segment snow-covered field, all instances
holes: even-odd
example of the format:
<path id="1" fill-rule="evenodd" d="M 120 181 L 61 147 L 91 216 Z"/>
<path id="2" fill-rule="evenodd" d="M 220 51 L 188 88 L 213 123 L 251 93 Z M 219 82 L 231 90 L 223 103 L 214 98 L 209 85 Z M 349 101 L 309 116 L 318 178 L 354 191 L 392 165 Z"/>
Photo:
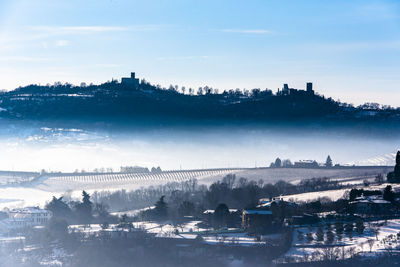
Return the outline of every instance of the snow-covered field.
<path id="1" fill-rule="evenodd" d="M 332 231 L 334 234 L 334 240 L 332 244 L 326 245 L 323 241 L 321 242 L 316 241 L 316 227 L 300 227 L 296 228 L 293 234 L 293 240 L 292 247 L 285 255 L 285 257 L 289 257 L 298 261 L 310 260 L 310 257 L 326 256 L 326 249 L 338 249 L 338 257 L 350 257 L 349 251 L 354 254 L 372 255 L 376 256 L 382 253 L 387 253 L 400 244 L 400 219 L 392 219 L 394 220 L 382 221 L 377 221 L 369 223 L 364 223 L 365 229 L 362 234 L 358 234 L 354 228 L 351 239 L 344 233 L 341 240 L 339 241 L 335 232 L 335 228 L 332 224 Z M 310 242 L 307 241 L 306 236 L 311 231 L 314 240 Z M 303 240 L 299 240 L 298 235 L 298 231 L 303 232 Z M 323 239 L 326 240 L 326 233 Z M 325 226 L 323 231 L 326 232 Z M 377 233 L 374 229 L 378 229 Z"/>
<path id="2" fill-rule="evenodd" d="M 169 182 L 180 182 L 195 178 L 201 180 L 205 177 L 212 177 L 216 180 L 222 179 L 227 174 L 241 171 L 236 169 L 216 169 L 214 170 L 178 171 L 172 171 L 155 174 L 150 173 L 146 174 L 125 174 L 121 173 L 107 174 L 100 174 L 76 175 L 72 174 L 66 175 L 46 175 L 39 178 L 29 185 L 22 186 L 0 186 L 0 209 L 6 208 L 12 208 L 28 206 L 44 206 L 46 202 L 51 200 L 52 196 L 58 197 L 64 195 L 68 195 L 74 198 L 79 198 L 83 189 L 90 193 L 105 190 L 109 191 L 125 189 L 126 190 L 134 190 L 142 187 L 155 186 L 165 184 Z"/>
<path id="3" fill-rule="evenodd" d="M 320 168 L 311 169 L 303 168 L 260 168 L 246 169 L 238 173 L 237 176 L 246 178 L 249 180 L 257 181 L 261 179 L 265 183 L 275 183 L 280 180 L 288 182 L 298 182 L 303 179 L 318 178 L 343 179 L 353 179 L 362 181 L 366 177 L 374 177 L 379 174 L 385 174 L 393 170 L 393 167 L 383 167 L 367 167 L 345 168 L 330 168 L 332 169 Z M 216 181 L 212 179 L 203 179 L 202 183 L 211 183 Z"/>
<path id="4" fill-rule="evenodd" d="M 210 179 L 217 180 L 221 179 L 228 174 L 234 174 L 242 171 L 242 169 L 210 169 L 208 170 L 198 170 L 176 171 L 166 171 L 159 173 L 132 173 L 80 174 L 56 174 L 46 175 L 39 178 L 35 185 L 36 188 L 48 191 L 57 191 L 79 190 L 86 189 L 84 190 L 121 189 L 132 190 L 148 186 L 165 184 L 169 182 L 183 182 L 195 178 L 201 181 L 205 179 Z"/>
<path id="5" fill-rule="evenodd" d="M 280 196 L 285 200 L 288 201 L 293 201 L 297 202 L 302 201 L 309 201 L 316 200 L 322 198 L 327 197 L 333 201 L 335 201 L 341 198 L 347 194 L 351 189 L 346 188 L 346 189 L 329 190 L 323 191 L 312 192 L 297 194 Z M 373 185 L 367 186 L 361 185 L 355 186 L 352 188 L 362 188 L 370 190 L 383 190 L 388 184 L 384 183 L 385 184 L 377 185 Z M 391 185 L 393 190 L 396 191 L 400 191 L 400 185 L 394 184 L 390 184 Z"/>
<path id="6" fill-rule="evenodd" d="M 265 244 L 265 239 L 279 239 L 281 235 L 276 234 L 265 236 L 260 240 L 243 232 L 239 229 L 230 228 L 222 233 L 216 233 L 211 229 L 201 228 L 196 225 L 202 221 L 191 221 L 178 226 L 174 226 L 168 223 L 163 224 L 152 222 L 145 221 L 141 222 L 134 222 L 133 224 L 134 228 L 141 229 L 153 234 L 157 237 L 179 238 L 186 239 L 195 239 L 200 234 L 202 237 L 204 242 L 210 244 L 222 244 L 220 243 L 244 246 L 261 245 Z M 86 234 L 98 232 L 102 230 L 101 226 L 97 224 L 93 224 L 88 228 L 81 225 L 71 225 L 69 229 L 86 233 Z M 116 225 L 110 225 L 108 229 L 115 229 Z M 207 231 L 210 231 L 210 234 L 206 234 Z"/>

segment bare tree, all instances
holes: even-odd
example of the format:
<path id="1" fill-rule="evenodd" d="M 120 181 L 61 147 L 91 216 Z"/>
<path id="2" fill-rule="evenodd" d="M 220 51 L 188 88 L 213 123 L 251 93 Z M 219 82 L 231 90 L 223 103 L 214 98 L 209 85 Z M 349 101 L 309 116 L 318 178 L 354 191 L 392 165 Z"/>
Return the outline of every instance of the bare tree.
<path id="1" fill-rule="evenodd" d="M 384 178 L 382 174 L 378 174 L 375 178 L 375 182 L 379 184 L 379 185 L 383 183 L 384 182 Z"/>
<path id="2" fill-rule="evenodd" d="M 367 240 L 367 243 L 369 247 L 369 252 L 371 252 L 373 247 L 374 247 L 375 241 L 376 240 L 374 240 L 371 238 Z"/>
<path id="3" fill-rule="evenodd" d="M 393 251 L 396 247 L 397 242 L 396 237 L 392 234 L 386 237 L 382 240 L 384 246 L 384 250 L 385 250 L 389 257 L 393 255 Z"/>
<path id="4" fill-rule="evenodd" d="M 356 252 L 356 251 L 355 247 L 351 247 L 346 251 L 348 256 L 351 258 L 353 258 Z"/>
<path id="5" fill-rule="evenodd" d="M 371 232 L 375 235 L 376 239 L 377 240 L 378 240 L 378 236 L 380 228 L 378 224 L 374 223 L 369 223 L 369 228 Z"/>
<path id="6" fill-rule="evenodd" d="M 322 249 L 323 259 L 326 261 L 334 261 L 338 259 L 340 254 L 340 252 L 339 248 L 329 247 L 325 247 Z"/>
<path id="7" fill-rule="evenodd" d="M 232 189 L 235 183 L 236 177 L 236 175 L 234 174 L 230 174 L 226 175 L 222 180 L 222 184 L 223 183 L 227 184 L 228 188 L 231 189 Z"/>

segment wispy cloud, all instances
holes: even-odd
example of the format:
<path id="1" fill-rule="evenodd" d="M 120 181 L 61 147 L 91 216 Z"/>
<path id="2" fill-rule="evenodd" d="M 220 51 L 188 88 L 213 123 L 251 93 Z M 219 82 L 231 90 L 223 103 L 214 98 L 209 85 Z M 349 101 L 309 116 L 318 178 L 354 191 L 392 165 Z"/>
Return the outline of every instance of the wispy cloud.
<path id="1" fill-rule="evenodd" d="M 66 35 L 67 34 L 79 34 L 100 33 L 120 32 L 135 31 L 152 31 L 160 29 L 162 27 L 159 25 L 147 25 L 125 26 L 86 26 L 30 26 L 29 28 L 34 31 L 41 33 L 53 35 L 54 34 Z"/>
<path id="2" fill-rule="evenodd" d="M 69 46 L 70 42 L 66 40 L 58 40 L 55 45 L 58 47 L 64 47 Z"/>
<path id="3" fill-rule="evenodd" d="M 64 47 L 70 45 L 70 41 L 67 41 L 69 36 L 77 35 L 102 34 L 106 34 L 126 32 L 141 32 L 161 30 L 169 26 L 165 25 L 143 25 L 121 26 L 86 26 L 82 25 L 80 26 L 25 26 L 17 27 L 12 31 L 0 32 L 0 50 L 15 50 L 16 48 L 25 47 L 30 44 L 39 45 L 45 49 L 53 46 L 58 47 Z"/>
<path id="4" fill-rule="evenodd" d="M 160 61 L 175 60 L 192 60 L 203 59 L 207 59 L 210 57 L 208 56 L 173 56 L 169 57 L 159 57 L 156 59 Z"/>
<path id="5" fill-rule="evenodd" d="M 222 29 L 221 32 L 231 33 L 248 34 L 256 34 L 261 35 L 265 34 L 269 34 L 273 33 L 269 30 L 263 29 Z"/>

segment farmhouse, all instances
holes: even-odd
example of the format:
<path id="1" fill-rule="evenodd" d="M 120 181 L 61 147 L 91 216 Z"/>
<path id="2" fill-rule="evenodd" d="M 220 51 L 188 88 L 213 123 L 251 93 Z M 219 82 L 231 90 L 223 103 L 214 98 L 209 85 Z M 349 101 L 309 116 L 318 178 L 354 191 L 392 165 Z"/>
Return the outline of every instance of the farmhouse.
<path id="1" fill-rule="evenodd" d="M 251 228 L 252 229 L 264 228 L 266 226 L 270 225 L 272 222 L 272 211 L 268 210 L 252 209 L 246 210 L 245 208 L 242 213 L 242 228 L 247 229 Z"/>
<path id="2" fill-rule="evenodd" d="M 382 196 L 380 195 L 374 195 L 372 196 L 362 196 L 357 198 L 353 201 L 349 203 L 350 208 L 354 213 L 367 214 L 377 214 L 390 213 L 392 206 L 391 202 L 384 200 Z"/>

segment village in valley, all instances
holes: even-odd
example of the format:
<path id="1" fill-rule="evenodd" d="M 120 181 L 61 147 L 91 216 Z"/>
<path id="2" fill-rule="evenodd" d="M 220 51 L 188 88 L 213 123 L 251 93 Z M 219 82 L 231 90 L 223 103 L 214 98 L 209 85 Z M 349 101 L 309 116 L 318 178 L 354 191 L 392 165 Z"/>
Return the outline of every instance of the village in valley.
<path id="1" fill-rule="evenodd" d="M 330 171 L 357 170 L 356 166 L 341 166 L 334 163 L 329 155 L 324 165 L 313 161 L 301 161 L 294 164 L 278 159 L 267 168 L 251 169 L 246 172 L 261 175 L 259 180 L 245 178 L 246 170 L 201 170 L 176 173 L 163 171 L 159 168 L 123 167 L 120 173 L 69 174 L 70 183 L 85 187 L 92 178 L 98 184 L 117 175 L 137 180 L 154 179 L 160 184 L 138 189 L 105 191 L 91 190 L 76 191 L 75 195 L 65 194 L 47 199 L 41 206 L 12 208 L 7 208 L 7 203 L 2 203 L 4 208 L 0 213 L 0 255 L 4 262 L 23 265 L 24 261 L 35 262 L 39 266 L 81 266 L 90 254 L 92 262 L 103 262 L 102 253 L 106 253 L 108 247 L 118 248 L 114 254 L 121 262 L 135 260 L 141 255 L 151 254 L 151 248 L 162 248 L 163 252 L 151 257 L 140 257 L 140 263 L 147 265 L 168 255 L 165 265 L 196 263 L 207 261 L 213 266 L 239 264 L 258 266 L 273 264 L 277 266 L 311 263 L 322 264 L 339 262 L 353 266 L 382 263 L 389 257 L 395 263 L 400 247 L 400 152 L 397 152 L 395 168 L 387 167 L 388 173 L 380 173 L 382 168 L 370 168 L 370 173 L 363 169 L 364 174 L 351 177 L 316 177 L 286 182 L 264 183 L 261 173 L 271 171 L 301 171 L 314 169 L 323 172 Z M 27 187 L 47 179 L 52 186 L 63 175 L 41 173 L 39 178 L 25 178 L 18 183 L 12 181 L 15 187 Z M 201 183 L 209 179 L 214 176 L 214 182 L 207 185 Z M 86 184 L 79 179 L 86 175 Z M 128 249 L 130 253 L 123 253 Z"/>

